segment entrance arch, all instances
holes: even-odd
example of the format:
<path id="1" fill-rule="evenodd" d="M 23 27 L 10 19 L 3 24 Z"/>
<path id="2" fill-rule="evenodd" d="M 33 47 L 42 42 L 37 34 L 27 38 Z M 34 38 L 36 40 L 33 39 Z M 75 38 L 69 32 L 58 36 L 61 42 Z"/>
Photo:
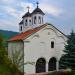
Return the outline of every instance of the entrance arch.
<path id="1" fill-rule="evenodd" d="M 51 71 L 56 70 L 56 59 L 57 58 L 53 57 L 49 60 L 48 67 L 48 71 Z"/>
<path id="2" fill-rule="evenodd" d="M 46 62 L 44 58 L 39 58 L 36 63 L 36 73 L 45 72 L 46 72 Z"/>

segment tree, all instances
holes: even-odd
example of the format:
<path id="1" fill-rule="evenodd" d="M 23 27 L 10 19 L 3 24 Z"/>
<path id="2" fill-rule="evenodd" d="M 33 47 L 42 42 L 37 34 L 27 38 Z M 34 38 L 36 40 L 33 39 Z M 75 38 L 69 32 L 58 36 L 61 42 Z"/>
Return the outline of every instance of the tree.
<path id="1" fill-rule="evenodd" d="M 4 75 L 5 73 L 3 73 L 3 70 L 4 70 L 4 72 L 5 72 L 5 70 L 7 70 L 7 72 L 6 73 L 11 73 L 11 75 L 13 74 L 13 75 L 24 75 L 18 70 L 18 68 L 15 66 L 15 64 L 12 63 L 11 60 L 8 58 L 7 51 L 4 44 L 4 39 L 3 39 L 2 34 L 0 34 L 0 67 L 2 66 L 3 67 L 2 69 L 0 68 L 0 71 L 1 73 L 0 74 L 3 74 Z M 9 71 L 9 72 L 8 72 Z"/>
<path id="2" fill-rule="evenodd" d="M 65 55 L 63 55 L 60 61 L 60 67 L 65 68 L 72 68 L 70 69 L 75 70 L 75 35 L 74 31 L 72 31 L 68 38 L 67 43 L 66 47 L 65 45 L 65 51 L 64 49 Z"/>
<path id="3" fill-rule="evenodd" d="M 7 53 L 3 44 L 3 38 L 1 34 L 0 35 L 0 63 L 4 63 L 5 55 L 6 57 Z"/>

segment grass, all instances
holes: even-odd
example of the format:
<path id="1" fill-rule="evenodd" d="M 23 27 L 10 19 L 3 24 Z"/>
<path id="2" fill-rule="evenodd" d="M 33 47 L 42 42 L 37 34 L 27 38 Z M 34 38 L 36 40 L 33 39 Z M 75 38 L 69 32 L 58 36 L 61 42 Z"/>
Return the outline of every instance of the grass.
<path id="1" fill-rule="evenodd" d="M 12 75 L 12 74 L 9 69 L 7 65 L 1 64 L 0 65 L 0 75 Z"/>

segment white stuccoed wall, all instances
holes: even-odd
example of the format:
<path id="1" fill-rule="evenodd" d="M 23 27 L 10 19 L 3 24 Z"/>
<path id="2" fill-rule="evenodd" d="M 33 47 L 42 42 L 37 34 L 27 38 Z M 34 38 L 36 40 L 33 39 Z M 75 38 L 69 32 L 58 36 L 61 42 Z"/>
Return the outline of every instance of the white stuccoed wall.
<path id="1" fill-rule="evenodd" d="M 46 71 L 48 71 L 48 63 L 50 59 L 50 58 L 54 57 L 58 60 L 56 61 L 59 61 L 61 56 L 62 56 L 63 52 L 62 50 L 64 50 L 64 44 L 66 44 L 67 37 L 65 36 L 56 29 L 51 25 L 47 25 L 47 26 L 36 33 L 32 35 L 26 39 L 24 41 L 24 63 L 29 62 L 31 62 L 32 63 L 33 61 L 33 65 L 31 64 L 24 65 L 24 72 L 27 74 L 31 74 L 36 72 L 36 61 L 40 58 L 45 58 L 46 62 Z M 55 43 L 55 47 L 56 48 L 52 49 L 50 43 L 51 45 L 51 41 L 54 41 Z M 57 65 L 57 70 L 58 68 L 58 63 Z"/>
<path id="2" fill-rule="evenodd" d="M 12 61 L 13 63 L 13 53 L 17 54 L 14 52 L 18 51 L 16 52 L 20 51 L 20 52 L 19 56 L 22 55 L 24 55 L 24 51 L 23 53 L 24 47 L 24 43 L 21 41 L 16 41 L 12 42 L 8 42 L 8 56 Z M 24 68 L 23 70 L 23 65 L 17 68 L 19 68 L 23 73 Z M 19 63 L 19 64 L 23 64 L 24 62 L 24 58 L 22 58 L 22 59 Z M 17 60 L 17 59 L 16 58 L 16 60 Z M 19 58 L 19 57 L 18 57 L 18 58 Z"/>
<path id="3" fill-rule="evenodd" d="M 30 29 L 32 29 L 32 21 L 31 17 L 27 17 L 23 18 L 24 25 L 23 23 L 24 26 L 22 32 L 24 32 Z M 27 19 L 27 25 L 26 27 L 25 22 Z M 31 23 L 28 21 L 31 20 Z"/>

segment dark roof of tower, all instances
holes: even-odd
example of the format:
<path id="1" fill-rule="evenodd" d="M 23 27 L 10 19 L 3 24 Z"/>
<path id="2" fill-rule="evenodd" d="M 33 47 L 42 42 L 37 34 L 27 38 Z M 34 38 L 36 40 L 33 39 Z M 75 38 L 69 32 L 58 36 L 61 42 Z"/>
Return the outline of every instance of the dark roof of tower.
<path id="1" fill-rule="evenodd" d="M 27 17 L 31 17 L 31 13 L 29 12 L 28 12 L 21 18 Z"/>
<path id="2" fill-rule="evenodd" d="M 38 7 L 31 13 L 33 14 L 37 14 L 37 13 L 45 15 L 43 11 L 39 8 Z"/>
<path id="3" fill-rule="evenodd" d="M 23 19 L 22 21 L 18 24 L 23 24 Z"/>

